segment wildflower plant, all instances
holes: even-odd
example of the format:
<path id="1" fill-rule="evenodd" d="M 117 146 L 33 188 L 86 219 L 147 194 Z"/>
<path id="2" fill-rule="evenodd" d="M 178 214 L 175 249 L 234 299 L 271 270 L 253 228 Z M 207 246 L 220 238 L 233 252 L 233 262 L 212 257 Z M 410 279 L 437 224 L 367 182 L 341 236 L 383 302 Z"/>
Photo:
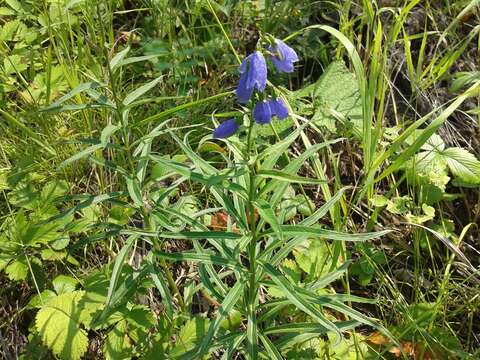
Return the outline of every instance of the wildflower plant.
<path id="1" fill-rule="evenodd" d="M 294 282 L 285 272 L 283 266 L 294 249 L 306 241 L 366 241 L 383 235 L 389 231 L 357 234 L 349 234 L 322 228 L 317 223 L 341 199 L 344 189 L 340 191 L 327 202 L 296 225 L 287 223 L 278 211 L 282 197 L 289 187 L 324 184 L 324 181 L 298 175 L 299 170 L 320 150 L 339 140 L 314 145 L 285 165 L 281 160 L 288 159 L 288 148 L 303 132 L 308 125 L 308 121 L 270 147 L 256 143 L 256 126 L 267 126 L 275 118 L 281 121 L 292 115 L 285 97 L 281 96 L 279 90 L 269 85 L 268 78 L 272 73 L 291 73 L 299 59 L 295 51 L 283 41 L 268 36 L 263 38 L 266 44 L 247 56 L 239 67 L 240 76 L 236 96 L 239 103 L 245 105 L 244 112 L 245 127 L 234 119 L 226 120 L 214 129 L 212 138 L 224 140 L 233 158 L 226 158 L 226 167 L 220 170 L 208 163 L 189 147 L 187 136 L 183 141 L 171 134 L 192 162 L 193 168 L 162 160 L 163 164 L 185 177 L 197 180 L 207 188 L 228 216 L 226 231 L 200 231 L 199 225 L 192 221 L 192 231 L 182 233 L 182 237 L 193 241 L 194 250 L 180 253 L 155 252 L 156 257 L 166 260 L 195 262 L 198 266 L 202 288 L 219 306 L 215 317 L 210 323 L 205 336 L 184 357 L 188 359 L 198 359 L 221 348 L 226 359 L 240 352 L 248 359 L 268 358 L 281 359 L 283 355 L 301 342 L 329 333 L 339 343 L 343 337 L 342 333 L 363 323 L 388 332 L 369 318 L 346 305 L 346 301 L 364 301 L 357 297 L 337 294 L 324 290 L 333 281 L 343 276 L 350 262 L 337 263 L 330 273 L 311 283 Z M 279 315 L 291 306 L 306 322 L 293 325 Z M 237 313 L 241 324 L 227 330 L 220 325 Z M 339 320 L 323 311 L 326 307 L 344 314 L 346 320 Z M 198 238 L 207 239 L 202 245 Z"/>

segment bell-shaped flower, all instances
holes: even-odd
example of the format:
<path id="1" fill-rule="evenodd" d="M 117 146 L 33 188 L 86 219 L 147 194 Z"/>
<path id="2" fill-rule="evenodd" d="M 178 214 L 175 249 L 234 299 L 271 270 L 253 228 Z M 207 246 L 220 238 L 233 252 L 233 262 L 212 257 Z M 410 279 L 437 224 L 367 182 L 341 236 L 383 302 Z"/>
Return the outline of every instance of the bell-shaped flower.
<path id="1" fill-rule="evenodd" d="M 294 71 L 294 62 L 297 62 L 299 60 L 298 56 L 295 51 L 281 40 L 275 38 L 275 45 L 268 48 L 268 49 L 272 54 L 271 59 L 277 70 L 280 72 L 290 73 Z"/>
<path id="2" fill-rule="evenodd" d="M 272 118 L 272 114 L 270 106 L 270 103 L 266 101 L 261 101 L 256 104 L 254 109 L 253 112 L 253 116 L 255 120 L 256 123 L 261 124 L 266 124 L 270 123 Z"/>
<path id="3" fill-rule="evenodd" d="M 270 108 L 272 115 L 273 116 L 277 116 L 278 120 L 283 120 L 287 118 L 289 114 L 289 111 L 283 99 L 281 98 L 275 98 L 277 99 L 270 100 L 269 103 Z"/>
<path id="4" fill-rule="evenodd" d="M 240 67 L 240 72 L 241 74 L 239 84 L 236 91 L 237 97 L 239 102 L 244 104 L 248 102 L 253 92 L 254 88 L 261 92 L 263 92 L 265 88 L 267 79 L 267 68 L 265 59 L 262 53 L 257 51 L 244 59 Z"/>
<path id="5" fill-rule="evenodd" d="M 213 138 L 218 139 L 222 138 L 226 138 L 234 134 L 239 128 L 239 126 L 235 120 L 236 119 L 229 119 L 220 124 L 214 131 L 213 134 Z"/>

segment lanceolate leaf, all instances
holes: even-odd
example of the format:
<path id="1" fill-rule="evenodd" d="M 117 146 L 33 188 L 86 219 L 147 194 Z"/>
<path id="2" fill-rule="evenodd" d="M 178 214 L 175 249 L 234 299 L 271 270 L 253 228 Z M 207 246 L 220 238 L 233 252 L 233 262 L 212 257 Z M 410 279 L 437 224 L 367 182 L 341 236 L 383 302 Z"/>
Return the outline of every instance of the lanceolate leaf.
<path id="1" fill-rule="evenodd" d="M 207 353 L 210 348 L 213 338 L 217 332 L 220 325 L 223 319 L 229 314 L 240 298 L 245 286 L 243 282 L 237 281 L 236 283 L 227 295 L 224 300 L 218 311 L 217 315 L 210 325 L 207 333 L 205 337 L 200 344 L 197 357 L 194 359 L 200 359 L 203 355 Z"/>
<path id="2" fill-rule="evenodd" d="M 166 282 L 163 277 L 163 273 L 156 267 L 153 261 L 153 254 L 151 251 L 147 257 L 147 259 L 149 272 L 152 279 L 159 292 L 162 297 L 162 301 L 165 307 L 168 316 L 170 320 L 173 320 L 173 315 L 174 311 L 173 306 L 173 300 L 170 291 Z"/>
<path id="3" fill-rule="evenodd" d="M 123 266 L 127 255 L 133 244 L 140 236 L 133 235 L 128 238 L 126 242 L 120 251 L 117 255 L 113 269 L 110 281 L 106 302 L 106 305 L 104 313 L 108 311 L 111 304 L 113 295 L 117 285 L 118 280 L 120 277 Z"/>
<path id="4" fill-rule="evenodd" d="M 257 209 L 261 217 L 268 223 L 269 223 L 272 228 L 276 233 L 279 239 L 283 239 L 282 231 L 279 223 L 278 222 L 276 215 L 274 211 L 268 202 L 263 200 L 258 200 L 258 201 L 254 203 L 255 208 Z"/>
<path id="5" fill-rule="evenodd" d="M 262 170 L 257 173 L 257 176 L 265 178 L 270 178 L 287 182 L 291 183 L 308 184 L 323 184 L 327 182 L 317 179 L 313 179 L 289 174 L 281 171 L 275 170 Z"/>
<path id="6" fill-rule="evenodd" d="M 123 101 L 123 105 L 126 106 L 130 104 L 134 101 L 136 100 L 150 90 L 159 83 L 162 78 L 163 77 L 158 77 L 158 78 L 138 88 L 126 96 L 124 100 Z"/>
<path id="7" fill-rule="evenodd" d="M 240 271 L 245 271 L 244 267 L 239 263 L 232 260 L 209 254 L 193 253 L 195 252 L 189 253 L 185 252 L 181 253 L 167 253 L 159 251 L 155 251 L 154 255 L 159 257 L 165 259 L 173 261 L 187 261 L 208 264 L 224 266 L 234 268 Z"/>
<path id="8" fill-rule="evenodd" d="M 263 334 L 277 334 L 300 333 L 326 334 L 329 330 L 320 324 L 314 323 L 290 323 L 286 324 L 270 327 L 264 330 Z M 342 331 L 348 330 L 360 325 L 362 324 L 359 321 L 352 321 L 335 322 L 334 325 Z"/>
<path id="9" fill-rule="evenodd" d="M 266 350 L 269 359 L 272 359 L 283 360 L 283 358 L 279 351 L 278 351 L 276 347 L 270 340 L 267 336 L 260 334 L 260 339 L 262 342 Z"/>
<path id="10" fill-rule="evenodd" d="M 261 264 L 267 274 L 271 277 L 273 282 L 283 291 L 283 293 L 288 300 L 299 309 L 312 317 L 316 321 L 327 329 L 336 333 L 340 342 L 342 335 L 338 328 L 330 321 L 309 301 L 302 294 L 298 293 L 286 278 L 277 270 L 269 264 L 263 263 Z"/>
<path id="11" fill-rule="evenodd" d="M 362 233 L 356 233 L 352 234 L 339 232 L 311 226 L 312 227 L 289 225 L 281 225 L 280 227 L 284 235 L 292 237 L 293 236 L 313 236 L 322 237 L 326 239 L 346 241 L 360 241 L 360 242 L 369 240 L 383 236 L 391 232 L 393 230 L 384 230 L 376 232 Z M 261 235 L 269 235 L 273 233 L 273 230 L 268 230 Z"/>

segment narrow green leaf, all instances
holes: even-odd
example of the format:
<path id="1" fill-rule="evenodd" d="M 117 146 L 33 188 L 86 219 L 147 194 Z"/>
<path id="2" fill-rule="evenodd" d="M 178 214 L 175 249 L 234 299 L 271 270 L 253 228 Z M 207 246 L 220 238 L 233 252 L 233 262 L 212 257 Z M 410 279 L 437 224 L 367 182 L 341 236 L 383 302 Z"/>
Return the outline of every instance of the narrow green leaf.
<path id="1" fill-rule="evenodd" d="M 90 146 L 81 151 L 62 162 L 59 167 L 62 168 L 72 163 L 73 162 L 77 161 L 99 150 L 104 148 L 104 144 L 97 144 Z"/>
<path id="2" fill-rule="evenodd" d="M 268 263 L 260 263 L 265 271 L 271 278 L 274 283 L 281 289 L 288 300 L 299 309 L 312 317 L 320 324 L 337 335 L 337 340 L 340 341 L 343 337 L 338 328 L 319 311 L 316 307 L 294 288 L 286 278 L 277 270 Z"/>
<path id="3" fill-rule="evenodd" d="M 110 61 L 110 67 L 113 72 L 115 72 L 116 68 L 119 67 L 120 63 L 125 57 L 129 52 L 131 48 L 129 47 L 131 46 L 127 46 L 127 47 L 115 55 Z"/>
<path id="4" fill-rule="evenodd" d="M 112 298 L 117 285 L 118 280 L 119 280 L 124 263 L 129 251 L 135 242 L 139 237 L 135 235 L 131 235 L 127 240 L 122 248 L 116 256 L 108 290 L 105 308 L 103 312 L 105 314 L 109 309 L 112 303 Z"/>
<path id="5" fill-rule="evenodd" d="M 214 320 L 210 325 L 207 334 L 201 342 L 198 351 L 197 356 L 193 359 L 199 359 L 203 357 L 209 350 L 211 346 L 213 338 L 216 334 L 218 330 L 223 319 L 228 316 L 231 311 L 237 303 L 241 295 L 244 290 L 244 283 L 238 280 L 233 287 L 229 292 L 218 310 L 218 313 Z"/>
<path id="6" fill-rule="evenodd" d="M 277 235 L 277 236 L 281 241 L 283 238 L 282 229 L 278 222 L 276 214 L 267 201 L 260 199 L 253 204 L 258 211 L 259 215 L 270 225 Z"/>
<path id="7" fill-rule="evenodd" d="M 173 321 L 173 316 L 174 312 L 173 305 L 173 299 L 167 284 L 165 281 L 161 272 L 155 265 L 153 261 L 153 254 L 151 251 L 147 256 L 146 260 L 148 264 L 148 268 L 150 273 L 150 277 L 151 277 L 161 296 L 166 310 L 166 313 L 170 321 Z"/>
<path id="8" fill-rule="evenodd" d="M 66 101 L 81 93 L 90 89 L 95 89 L 105 86 L 97 82 L 89 82 L 87 83 L 83 83 L 79 85 L 69 92 L 45 108 L 38 110 L 42 112 L 45 111 L 50 111 L 55 110 L 62 107 L 60 106 Z"/>
<path id="9" fill-rule="evenodd" d="M 336 194 L 332 197 L 324 204 L 311 215 L 299 223 L 300 226 L 311 226 L 315 224 L 326 215 L 329 210 L 339 201 L 341 197 L 344 193 L 349 187 L 345 187 L 339 190 L 338 190 Z"/>
<path id="10" fill-rule="evenodd" d="M 154 255 L 167 260 L 174 261 L 183 261 L 216 265 L 230 267 L 240 271 L 244 271 L 245 269 L 241 264 L 235 261 L 221 257 L 209 254 L 201 253 L 190 253 L 186 252 L 178 253 L 167 253 L 159 251 L 155 251 Z"/>
<path id="11" fill-rule="evenodd" d="M 323 184 L 327 182 L 323 180 L 307 178 L 295 175 L 292 175 L 281 171 L 275 170 L 262 170 L 257 173 L 258 177 L 275 179 L 290 183 L 309 184 Z"/>
<path id="12" fill-rule="evenodd" d="M 209 239 L 207 238 L 214 239 L 238 239 L 242 237 L 242 235 L 237 233 L 220 231 L 184 231 L 180 232 L 161 232 L 156 235 L 163 238 L 182 239 Z"/>
<path id="13" fill-rule="evenodd" d="M 312 283 L 307 285 L 307 288 L 312 291 L 316 291 L 315 290 L 324 288 L 331 283 L 335 281 L 345 274 L 348 268 L 351 263 L 351 261 L 347 261 L 344 263 L 338 268 L 321 277 L 320 279 L 316 280 Z"/>
<path id="14" fill-rule="evenodd" d="M 264 346 L 267 353 L 269 359 L 272 359 L 283 360 L 282 356 L 275 346 L 266 335 L 260 334 L 259 336 Z"/>
<path id="15" fill-rule="evenodd" d="M 326 334 L 329 330 L 323 326 L 319 324 L 313 323 L 289 323 L 287 324 L 280 325 L 269 327 L 262 332 L 266 335 L 271 334 L 277 334 L 300 333 Z M 361 323 L 355 320 L 349 320 L 351 321 L 334 322 L 335 326 L 341 331 L 345 331 L 361 325 Z"/>
<path id="16" fill-rule="evenodd" d="M 127 106 L 149 91 L 161 81 L 163 77 L 161 76 L 147 83 L 130 93 L 124 98 L 123 103 L 124 106 Z"/>
<path id="17" fill-rule="evenodd" d="M 334 231 L 312 226 L 308 227 L 307 226 L 291 225 L 281 225 L 280 227 L 282 231 L 285 236 L 313 236 L 322 237 L 326 239 L 334 240 L 347 241 L 365 241 L 377 238 L 385 235 L 393 231 L 391 230 L 384 230 L 376 232 L 362 233 L 357 233 L 353 234 Z M 260 235 L 267 236 L 275 232 L 272 230 L 268 230 Z"/>

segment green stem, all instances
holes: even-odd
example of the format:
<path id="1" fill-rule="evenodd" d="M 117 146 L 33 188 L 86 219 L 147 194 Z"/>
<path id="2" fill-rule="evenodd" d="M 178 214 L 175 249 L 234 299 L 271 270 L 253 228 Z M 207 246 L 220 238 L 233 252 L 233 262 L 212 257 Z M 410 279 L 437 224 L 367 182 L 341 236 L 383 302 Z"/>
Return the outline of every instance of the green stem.
<path id="1" fill-rule="evenodd" d="M 257 332 L 256 307 L 258 292 L 256 272 L 257 272 L 256 256 L 257 234 L 254 204 L 257 195 L 256 186 L 256 175 L 255 163 L 251 162 L 252 140 L 252 130 L 255 123 L 251 120 L 248 133 L 247 149 L 246 158 L 249 169 L 249 175 L 250 179 L 249 184 L 249 191 L 248 206 L 250 230 L 251 238 L 248 247 L 249 273 L 249 282 L 247 304 L 247 316 L 248 320 L 247 329 L 248 353 L 251 359 L 257 359 Z"/>

